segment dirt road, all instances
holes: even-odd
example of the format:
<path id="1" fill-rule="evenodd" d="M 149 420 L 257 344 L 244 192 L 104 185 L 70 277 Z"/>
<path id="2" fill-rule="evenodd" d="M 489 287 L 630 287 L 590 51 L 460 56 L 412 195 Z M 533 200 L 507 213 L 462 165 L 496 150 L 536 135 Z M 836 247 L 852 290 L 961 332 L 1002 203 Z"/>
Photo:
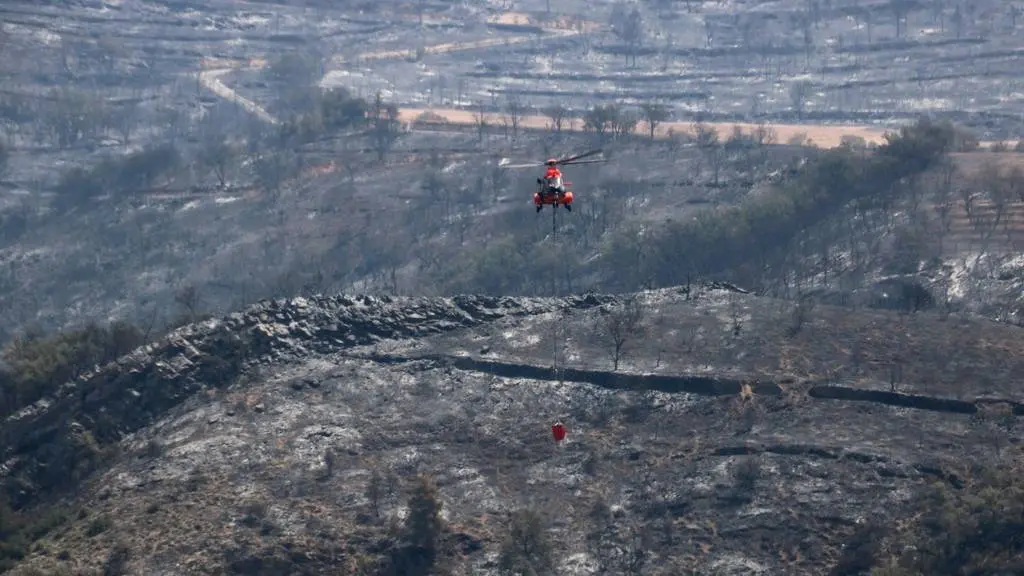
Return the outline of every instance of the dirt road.
<path id="1" fill-rule="evenodd" d="M 841 137 L 845 135 L 861 136 L 868 142 L 882 142 L 884 130 L 878 128 L 849 125 L 821 125 L 767 124 L 775 131 L 778 142 L 784 143 L 797 134 L 803 134 L 821 148 L 839 147 Z M 454 109 L 434 108 L 407 108 L 400 108 L 400 120 L 404 123 L 414 122 L 421 114 L 428 113 L 443 118 L 446 123 L 469 125 L 477 123 L 477 115 L 470 111 Z M 666 122 L 656 126 L 655 137 L 665 138 L 671 133 L 692 133 L 693 122 Z M 747 133 L 756 128 L 755 124 L 723 122 L 706 124 L 718 130 L 721 138 L 727 138 L 734 126 L 738 126 Z M 543 116 L 525 116 L 520 119 L 520 127 L 535 129 L 546 129 L 550 124 L 550 119 Z M 581 119 L 572 119 L 571 125 L 568 118 L 563 130 L 582 130 L 582 123 Z M 493 126 L 502 124 L 502 117 L 498 114 L 484 114 L 486 121 Z M 641 123 L 640 130 L 643 131 L 647 128 Z"/>
<path id="2" fill-rule="evenodd" d="M 234 102 L 250 113 L 258 117 L 265 122 L 272 124 L 279 124 L 278 120 L 272 116 L 256 103 L 241 96 L 235 91 L 221 82 L 220 77 L 235 70 L 237 68 L 217 68 L 219 69 L 205 70 L 199 73 L 199 82 L 205 87 L 215 94 L 220 97 Z"/>

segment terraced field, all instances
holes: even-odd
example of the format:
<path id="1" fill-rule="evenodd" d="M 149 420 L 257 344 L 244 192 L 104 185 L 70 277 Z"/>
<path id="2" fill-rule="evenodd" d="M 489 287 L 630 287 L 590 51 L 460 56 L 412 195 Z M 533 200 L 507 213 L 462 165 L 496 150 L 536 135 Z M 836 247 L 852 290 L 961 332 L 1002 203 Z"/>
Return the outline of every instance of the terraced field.
<path id="1" fill-rule="evenodd" d="M 619 102 L 630 107 L 653 100 L 667 104 L 676 120 L 688 126 L 695 117 L 728 123 L 763 121 L 776 125 L 787 138 L 802 130 L 787 125 L 798 124 L 819 145 L 830 146 L 844 133 L 854 133 L 875 141 L 883 131 L 924 112 L 947 114 L 978 129 L 984 140 L 1018 140 L 1021 134 L 1016 59 L 1020 47 L 1014 27 L 1006 25 L 1005 4 L 979 2 L 968 25 L 948 26 L 950 14 L 924 10 L 911 11 L 897 29 L 885 2 L 866 2 L 857 10 L 843 5 L 817 11 L 806 35 L 798 25 L 811 17 L 798 2 L 704 2 L 693 12 L 639 5 L 641 25 L 635 48 L 636 61 L 622 57 L 626 42 L 612 31 L 613 5 L 609 2 L 591 4 L 574 13 L 572 5 L 558 6 L 562 12 L 551 16 L 537 3 L 520 5 L 518 13 L 495 13 L 478 21 L 453 12 L 434 12 L 425 26 L 408 26 L 406 33 L 382 34 L 356 52 L 334 52 L 320 85 L 346 87 L 366 96 L 380 90 L 408 110 L 407 118 L 429 108 L 458 122 L 468 122 L 465 111 L 482 105 L 490 112 L 500 112 L 511 97 L 533 113 L 556 103 L 579 112 L 595 103 Z M 263 89 L 242 88 L 258 69 L 240 66 L 224 81 L 253 103 L 273 97 Z M 445 29 L 444 41 L 431 43 L 427 30 Z M 832 128 L 832 124 L 859 125 L 864 128 Z M 809 43 L 797 45 L 802 34 Z"/>
<path id="2" fill-rule="evenodd" d="M 969 216 L 962 203 L 955 204 L 950 211 L 948 237 L 943 240 L 953 251 L 958 247 L 962 249 L 977 249 L 983 246 L 998 253 L 1024 251 L 1024 203 L 1015 202 L 999 208 L 990 202 L 984 201 L 972 203 Z"/>

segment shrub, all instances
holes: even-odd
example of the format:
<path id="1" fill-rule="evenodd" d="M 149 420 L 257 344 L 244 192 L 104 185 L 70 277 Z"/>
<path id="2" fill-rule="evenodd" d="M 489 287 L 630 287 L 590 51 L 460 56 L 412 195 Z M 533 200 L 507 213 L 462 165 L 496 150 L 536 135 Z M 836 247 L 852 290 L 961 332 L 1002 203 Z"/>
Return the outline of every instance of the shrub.
<path id="1" fill-rule="evenodd" d="M 427 575 L 434 572 L 442 551 L 442 539 L 444 532 L 444 523 L 440 514 L 442 506 L 436 486 L 430 476 L 420 475 L 408 499 L 408 513 L 402 528 L 401 539 L 390 551 L 382 575 L 405 576 Z"/>
<path id="2" fill-rule="evenodd" d="M 54 391 L 60 386 L 98 365 L 112 361 L 144 343 L 144 334 L 133 325 L 122 322 L 115 322 L 106 327 L 90 324 L 79 330 L 63 332 L 49 336 L 30 334 L 16 338 L 4 347 L 0 354 L 5 369 L 0 373 L 0 409 L 3 414 L 8 414 L 29 404 Z"/>
<path id="3" fill-rule="evenodd" d="M 756 487 L 756 485 L 761 476 L 761 461 L 755 456 L 747 456 L 740 460 L 733 472 L 734 480 L 734 487 L 737 492 L 749 495 Z"/>
<path id="4" fill-rule="evenodd" d="M 430 476 L 420 476 L 412 491 L 408 503 L 409 510 L 405 523 L 405 538 L 411 544 L 431 554 L 435 553 L 443 528 L 443 521 L 440 515 L 442 506 L 436 486 Z"/>
<path id="5" fill-rule="evenodd" d="M 511 574 L 553 574 L 555 567 L 554 555 L 550 540 L 546 534 L 543 519 L 539 513 L 533 510 L 521 510 L 513 513 L 508 534 L 502 545 L 499 560 L 499 565 L 503 572 Z"/>
<path id="6" fill-rule="evenodd" d="M 872 575 L 926 576 L 958 576 L 964 574 L 1019 574 L 1024 568 L 1024 484 L 1017 469 L 984 470 L 960 489 L 938 481 L 926 489 L 916 502 L 916 511 L 906 516 L 913 521 L 897 523 L 905 527 L 895 535 L 887 548 L 896 552 L 893 556 L 879 559 L 871 558 L 878 550 L 877 546 L 859 546 L 862 557 L 855 559 L 848 553 L 843 559 L 846 566 L 861 568 L 871 561 L 875 566 Z M 844 573 L 833 571 L 834 575 Z"/>
<path id="7" fill-rule="evenodd" d="M 921 516 L 913 528 L 903 535 L 909 550 L 900 563 L 917 572 L 934 576 L 969 574 L 1000 574 L 1019 573 L 1024 566 L 1024 484 L 1015 472 L 998 470 L 984 473 L 982 478 L 972 486 L 957 490 L 941 484 L 933 486 L 920 501 Z"/>

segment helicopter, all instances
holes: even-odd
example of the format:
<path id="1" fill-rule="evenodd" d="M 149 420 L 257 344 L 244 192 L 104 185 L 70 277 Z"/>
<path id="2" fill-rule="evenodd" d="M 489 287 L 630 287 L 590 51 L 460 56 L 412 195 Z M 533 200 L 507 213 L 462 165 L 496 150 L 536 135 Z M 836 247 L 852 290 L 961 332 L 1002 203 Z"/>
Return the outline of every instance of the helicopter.
<path id="1" fill-rule="evenodd" d="M 542 178 L 537 178 L 538 189 L 533 196 L 533 201 L 539 214 L 545 205 L 551 205 L 553 210 L 563 205 L 570 213 L 575 195 L 568 188 L 572 182 L 563 181 L 559 166 L 605 162 L 606 159 L 583 160 L 603 152 L 599 149 L 560 159 L 551 158 L 544 162 L 536 162 L 520 164 L 506 164 L 507 159 L 503 159 L 499 166 L 512 169 L 517 168 L 548 167 Z"/>

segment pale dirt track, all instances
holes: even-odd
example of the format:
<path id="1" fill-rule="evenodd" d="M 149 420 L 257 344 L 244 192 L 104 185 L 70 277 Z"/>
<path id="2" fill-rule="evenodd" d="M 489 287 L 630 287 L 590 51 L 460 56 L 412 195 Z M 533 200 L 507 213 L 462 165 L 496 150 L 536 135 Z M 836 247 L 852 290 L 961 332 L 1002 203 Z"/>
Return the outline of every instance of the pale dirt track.
<path id="1" fill-rule="evenodd" d="M 227 100 L 234 102 L 250 113 L 256 116 L 265 122 L 276 125 L 280 122 L 267 112 L 258 104 L 240 95 L 235 91 L 221 82 L 220 77 L 234 70 L 236 68 L 218 68 L 220 69 L 206 70 L 199 73 L 199 82 L 205 87 L 218 96 Z M 251 66 L 254 68 L 263 66 Z"/>
<path id="2" fill-rule="evenodd" d="M 785 124 L 766 124 L 763 126 L 774 129 L 777 143 L 784 143 L 797 134 L 803 134 L 819 147 L 828 148 L 839 146 L 841 137 L 845 135 L 861 136 L 868 142 L 882 143 L 885 130 L 871 127 L 847 125 L 807 125 Z M 467 110 L 436 108 L 407 108 L 400 108 L 400 120 L 404 123 L 414 123 L 421 114 L 428 113 L 436 116 L 451 124 L 469 125 L 478 123 L 478 114 Z M 693 133 L 693 122 L 664 122 L 657 126 L 655 132 L 655 137 L 666 138 L 670 133 Z M 716 129 L 722 139 L 727 138 L 735 126 L 748 133 L 757 128 L 756 124 L 723 122 L 709 123 L 706 126 Z M 551 123 L 548 117 L 534 115 L 519 118 L 519 127 L 531 129 L 547 129 Z M 499 126 L 508 121 L 500 114 L 485 114 L 484 118 L 490 126 Z M 582 129 L 582 120 L 576 118 L 570 123 L 568 118 L 562 130 L 578 131 Z M 645 125 L 641 123 L 639 132 L 647 133 Z"/>

